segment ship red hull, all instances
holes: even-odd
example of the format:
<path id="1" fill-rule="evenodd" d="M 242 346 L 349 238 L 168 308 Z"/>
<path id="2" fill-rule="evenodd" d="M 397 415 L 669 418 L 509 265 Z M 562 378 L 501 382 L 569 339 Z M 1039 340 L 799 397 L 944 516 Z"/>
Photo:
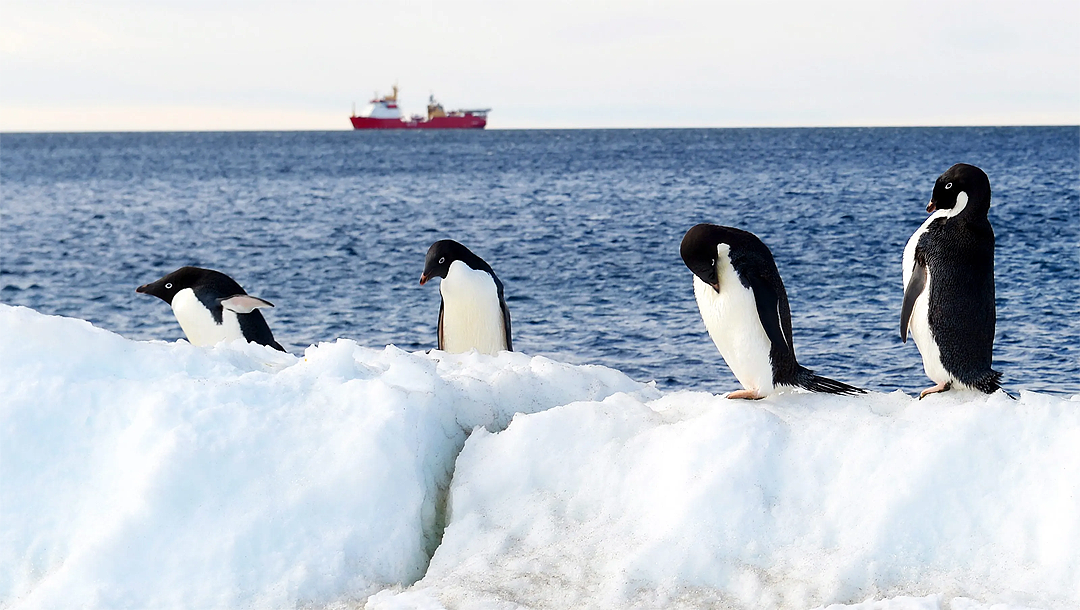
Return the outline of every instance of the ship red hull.
<path id="1" fill-rule="evenodd" d="M 353 127 L 358 130 L 365 129 L 483 129 L 486 125 L 486 117 L 467 114 L 463 116 L 436 117 L 429 120 L 417 120 L 385 119 L 354 116 L 350 117 Z"/>

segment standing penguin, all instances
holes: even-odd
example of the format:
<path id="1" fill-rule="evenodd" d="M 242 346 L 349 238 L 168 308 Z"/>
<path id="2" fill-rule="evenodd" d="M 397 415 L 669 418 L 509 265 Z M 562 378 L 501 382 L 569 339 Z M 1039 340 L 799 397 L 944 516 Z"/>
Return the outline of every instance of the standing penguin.
<path id="1" fill-rule="evenodd" d="M 438 349 L 459 354 L 474 349 L 482 353 L 493 354 L 501 350 L 512 351 L 511 318 L 504 297 L 503 285 L 489 265 L 463 245 L 453 240 L 440 240 L 431 245 L 426 256 L 425 267 L 420 280 L 421 286 L 435 276 L 442 278 L 440 285 L 441 299 L 438 327 Z"/>
<path id="2" fill-rule="evenodd" d="M 269 346 L 281 351 L 286 351 L 274 338 L 265 320 L 257 308 L 274 306 L 265 300 L 249 295 L 229 276 L 214 270 L 185 266 L 154 282 L 137 287 L 136 292 L 155 296 L 170 304 L 176 318 L 191 344 L 198 346 L 211 346 L 223 341 L 230 341 L 242 338 L 247 341 Z"/>
<path id="3" fill-rule="evenodd" d="M 977 167 L 961 163 L 951 167 L 937 179 L 927 211 L 932 214 L 908 241 L 903 253 L 903 280 L 905 288 L 900 321 L 900 335 L 905 344 L 909 328 L 922 357 L 925 373 L 938 385 L 922 390 L 920 397 L 950 389 L 953 385 L 991 393 L 999 389 L 1001 373 L 991 369 L 996 318 L 994 268 L 994 232 L 987 217 L 991 198 L 990 183 L 985 173 Z"/>
<path id="4" fill-rule="evenodd" d="M 725 361 L 744 389 L 729 394 L 728 398 L 760 399 L 773 392 L 777 386 L 798 386 L 811 391 L 838 394 L 865 393 L 861 389 L 817 375 L 798 364 L 794 352 L 789 305 L 784 286 L 770 250 L 761 240 L 751 233 L 739 229 L 700 223 L 686 232 L 681 244 L 681 255 L 687 267 L 693 272 L 696 301 L 708 332 Z"/>

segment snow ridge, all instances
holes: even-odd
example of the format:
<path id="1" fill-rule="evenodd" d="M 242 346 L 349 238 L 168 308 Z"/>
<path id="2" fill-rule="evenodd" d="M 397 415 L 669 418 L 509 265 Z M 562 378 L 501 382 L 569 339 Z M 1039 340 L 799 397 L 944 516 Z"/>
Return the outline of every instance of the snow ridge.
<path id="1" fill-rule="evenodd" d="M 1080 402 L 1024 391 L 1018 399 L 952 391 L 919 401 L 900 392 L 851 397 L 822 396 L 795 391 L 752 403 L 699 392 L 663 393 L 604 367 L 570 365 L 519 353 L 453 355 L 367 348 L 347 339 L 311 346 L 301 358 L 243 342 L 198 349 L 185 342 L 133 342 L 83 322 L 0 305 L 0 608 L 104 608 L 221 608 L 254 607 L 365 608 L 856 608 L 860 610 L 1007 610 L 1080 607 Z"/>
<path id="2" fill-rule="evenodd" d="M 410 584 L 422 576 L 440 537 L 439 489 L 447 489 L 455 458 L 473 428 L 504 429 L 516 412 L 533 412 L 580 399 L 599 399 L 618 391 L 654 392 L 609 368 L 573 366 L 513 352 L 490 356 L 407 353 L 391 345 L 375 351 L 345 339 L 310 347 L 301 358 L 242 341 L 204 349 L 186 343 L 134 342 L 76 320 L 0 305 L 0 446 L 4 455 L 0 465 L 0 607 L 65 608 L 76 598 L 87 608 L 143 607 L 192 608 L 280 607 L 362 599 L 388 586 Z"/>

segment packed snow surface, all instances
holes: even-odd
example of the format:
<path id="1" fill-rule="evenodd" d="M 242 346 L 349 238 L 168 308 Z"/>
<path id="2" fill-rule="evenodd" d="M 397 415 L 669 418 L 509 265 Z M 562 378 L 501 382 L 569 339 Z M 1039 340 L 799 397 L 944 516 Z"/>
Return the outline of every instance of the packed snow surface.
<path id="1" fill-rule="evenodd" d="M 200 348 L 178 342 L 133 342 L 87 323 L 0 304 L 0 608 L 350 608 L 387 609 L 648 608 L 815 608 L 871 610 L 989 610 L 1080 607 L 1080 398 L 949 392 L 919 401 L 900 392 L 853 397 L 785 393 L 752 403 L 690 390 L 665 394 L 609 368 L 571 365 L 518 353 L 452 355 L 365 347 L 346 339 L 309 347 L 301 357 L 242 342 Z"/>

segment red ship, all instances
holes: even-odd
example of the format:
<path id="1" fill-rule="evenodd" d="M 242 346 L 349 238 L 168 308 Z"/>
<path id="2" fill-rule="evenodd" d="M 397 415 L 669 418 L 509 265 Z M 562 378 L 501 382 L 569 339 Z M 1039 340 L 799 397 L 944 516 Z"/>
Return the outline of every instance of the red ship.
<path id="1" fill-rule="evenodd" d="M 488 109 L 455 110 L 447 112 L 435 99 L 433 95 L 429 97 L 426 119 L 423 115 L 413 115 L 409 118 L 403 118 L 397 102 L 398 86 L 393 85 L 393 94 L 381 97 L 376 95 L 358 116 L 354 111 L 350 119 L 355 129 L 482 129 L 486 127 Z"/>

